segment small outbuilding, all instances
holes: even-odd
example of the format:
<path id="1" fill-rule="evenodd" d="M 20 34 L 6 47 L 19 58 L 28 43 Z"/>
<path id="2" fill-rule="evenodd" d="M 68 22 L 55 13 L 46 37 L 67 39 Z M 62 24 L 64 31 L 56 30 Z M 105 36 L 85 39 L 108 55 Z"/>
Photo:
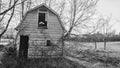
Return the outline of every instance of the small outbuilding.
<path id="1" fill-rule="evenodd" d="M 19 57 L 32 58 L 50 57 L 53 56 L 62 56 L 63 54 L 63 42 L 64 28 L 60 19 L 59 15 L 52 9 L 45 4 L 42 4 L 38 6 L 32 9 L 31 9 L 27 12 L 26 13 L 23 19 L 22 20 L 15 29 L 18 31 L 18 36 L 19 44 L 18 49 Z"/>

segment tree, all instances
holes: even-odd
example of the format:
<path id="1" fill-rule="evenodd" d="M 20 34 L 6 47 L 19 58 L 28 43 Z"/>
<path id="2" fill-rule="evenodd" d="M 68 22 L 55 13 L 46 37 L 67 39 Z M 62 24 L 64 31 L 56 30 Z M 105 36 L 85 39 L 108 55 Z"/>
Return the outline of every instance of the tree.
<path id="1" fill-rule="evenodd" d="M 95 7 L 98 1 L 99 0 L 83 0 L 85 1 L 81 0 L 69 0 L 70 5 L 70 9 L 69 14 L 70 14 L 68 22 L 69 22 L 69 30 L 68 28 L 66 35 L 65 33 L 65 37 L 68 36 L 70 36 L 70 34 L 75 27 L 79 27 L 81 24 L 86 22 L 91 19 L 91 18 L 94 14 L 95 13 L 94 10 L 95 12 Z"/>
<path id="2" fill-rule="evenodd" d="M 5 10 L 1 12 L 0 11 L 0 15 L 2 15 L 6 13 L 15 7 L 15 6 L 18 1 L 19 0 L 14 0 L 14 2 L 12 6 L 10 6 L 11 3 L 10 3 L 12 0 L 9 1 L 9 7 Z"/>
<path id="3" fill-rule="evenodd" d="M 93 24 L 92 29 L 91 33 L 90 31 L 89 34 L 94 34 L 92 35 L 93 41 L 95 44 L 95 51 L 97 48 L 97 42 L 100 38 L 98 36 L 101 30 L 101 27 L 102 29 L 105 24 L 103 21 L 104 18 L 102 17 L 104 16 L 98 15 L 97 22 Z"/>
<path id="4" fill-rule="evenodd" d="M 32 0 L 21 0 L 20 7 L 21 7 L 20 18 L 20 22 L 24 17 L 25 12 L 26 12 L 30 9 L 32 4 Z M 17 40 L 19 31 L 18 33 L 17 31 L 17 33 L 14 40 L 14 44 L 15 46 L 13 47 L 16 47 L 17 43 L 16 44 Z M 26 1 L 27 1 L 27 2 L 26 3 Z M 25 6 L 25 4 L 26 4 L 26 5 Z"/>
<path id="5" fill-rule="evenodd" d="M 101 32 L 104 36 L 103 38 L 104 44 L 104 50 L 106 50 L 106 47 L 107 39 L 109 36 L 112 30 L 111 29 L 113 25 L 110 24 L 111 16 L 103 16 L 101 15 L 99 20 L 98 21 L 101 25 L 97 32 Z M 97 39 L 97 36 L 96 37 Z"/>
<path id="6" fill-rule="evenodd" d="M 66 36 L 70 37 L 69 36 L 72 32 L 73 31 L 76 29 L 82 27 L 80 26 L 84 24 L 84 26 L 87 26 L 83 23 L 89 22 L 92 18 L 92 17 L 95 13 L 95 7 L 98 1 L 99 0 L 60 0 L 62 1 L 54 0 L 44 0 L 42 1 L 48 5 L 48 6 L 53 8 L 59 15 L 63 23 L 62 23 L 67 32 L 66 32 L 64 37 L 68 37 Z"/>
<path id="7" fill-rule="evenodd" d="M 19 0 L 14 0 L 13 5 L 11 5 L 13 0 L 10 0 L 9 3 L 9 5 L 7 9 L 0 12 L 0 15 L 3 17 L 0 19 L 0 23 L 2 23 L 2 21 L 7 13 L 7 12 L 11 11 L 11 13 L 6 25 L 2 32 L 0 34 L 0 39 L 5 32 L 6 32 L 12 18 L 14 14 L 15 6 L 18 1 Z"/>
<path id="8" fill-rule="evenodd" d="M 109 32 L 111 31 L 112 25 L 110 25 L 111 16 L 108 17 L 108 16 L 105 18 L 103 18 L 104 25 L 103 26 L 103 32 L 105 36 L 104 39 L 104 50 L 106 50 L 106 46 L 108 35 L 109 37 Z"/>

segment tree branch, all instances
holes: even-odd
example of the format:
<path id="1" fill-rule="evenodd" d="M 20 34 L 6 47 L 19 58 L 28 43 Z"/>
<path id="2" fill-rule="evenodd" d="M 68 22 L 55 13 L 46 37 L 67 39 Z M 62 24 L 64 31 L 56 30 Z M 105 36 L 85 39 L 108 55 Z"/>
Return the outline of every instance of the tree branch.
<path id="1" fill-rule="evenodd" d="M 0 13 L 0 15 L 2 15 L 6 13 L 13 8 L 14 8 L 14 7 L 18 1 L 19 0 L 16 0 L 13 5 L 9 8 Z"/>
<path id="2" fill-rule="evenodd" d="M 15 4 L 12 9 L 13 9 L 10 17 L 4 30 L 2 31 L 2 33 L 0 34 L 0 39 L 4 33 L 7 31 L 8 26 L 9 26 L 10 22 L 14 14 Z M 16 2 L 16 1 L 14 0 Z M 16 4 L 16 3 L 15 3 Z"/>

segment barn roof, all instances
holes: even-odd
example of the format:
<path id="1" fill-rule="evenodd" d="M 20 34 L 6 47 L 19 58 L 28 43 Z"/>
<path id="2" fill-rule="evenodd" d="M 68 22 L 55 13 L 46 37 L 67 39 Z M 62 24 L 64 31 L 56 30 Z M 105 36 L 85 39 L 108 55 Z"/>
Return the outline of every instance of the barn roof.
<path id="1" fill-rule="evenodd" d="M 60 17 L 57 12 L 55 12 L 52 8 L 48 7 L 44 2 L 43 4 L 41 4 L 27 11 L 23 18 L 20 22 L 15 29 L 17 30 L 22 29 L 25 27 L 25 26 L 21 28 L 20 26 L 21 26 L 28 13 L 41 7 L 42 6 L 46 7 L 47 9 L 55 14 L 60 22 L 60 24 L 63 30 L 65 30 L 65 29 L 60 18 Z"/>

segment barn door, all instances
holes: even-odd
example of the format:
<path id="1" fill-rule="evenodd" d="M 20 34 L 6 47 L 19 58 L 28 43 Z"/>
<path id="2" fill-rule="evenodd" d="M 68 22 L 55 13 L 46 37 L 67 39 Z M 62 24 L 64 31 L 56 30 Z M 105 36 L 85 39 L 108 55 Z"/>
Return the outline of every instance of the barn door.
<path id="1" fill-rule="evenodd" d="M 22 36 L 24 35 L 20 36 L 20 40 L 19 53 L 19 58 L 23 58 L 27 59 L 28 48 L 28 44 L 29 38 L 28 36 Z"/>

